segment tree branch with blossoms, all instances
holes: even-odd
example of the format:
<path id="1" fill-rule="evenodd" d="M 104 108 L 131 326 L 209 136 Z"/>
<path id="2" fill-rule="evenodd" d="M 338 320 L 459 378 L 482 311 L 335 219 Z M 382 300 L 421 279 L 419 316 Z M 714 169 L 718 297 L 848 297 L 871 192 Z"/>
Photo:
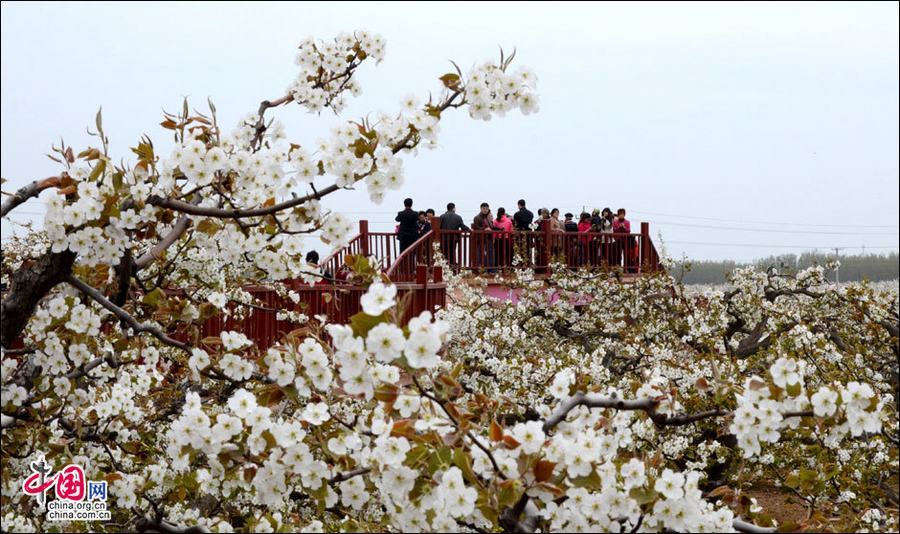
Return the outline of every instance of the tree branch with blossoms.
<path id="1" fill-rule="evenodd" d="M 75 287 L 114 315 L 124 323 L 128 325 L 135 334 L 147 333 L 166 345 L 180 349 L 189 353 L 190 349 L 188 344 L 172 338 L 164 333 L 160 327 L 146 323 L 140 323 L 129 313 L 107 299 L 101 292 L 85 283 L 74 276 L 70 275 L 64 281 Z"/>

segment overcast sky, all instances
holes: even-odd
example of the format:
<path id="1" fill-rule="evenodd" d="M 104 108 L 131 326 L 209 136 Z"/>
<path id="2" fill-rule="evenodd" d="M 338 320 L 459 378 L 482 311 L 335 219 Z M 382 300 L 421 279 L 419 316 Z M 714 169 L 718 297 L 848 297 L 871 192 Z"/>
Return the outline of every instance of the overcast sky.
<path id="1" fill-rule="evenodd" d="M 365 29 L 384 35 L 388 53 L 382 65 L 366 64 L 357 72 L 364 94 L 352 100 L 341 118 L 311 115 L 296 106 L 275 110 L 293 140 L 311 144 L 333 124 L 379 110 L 396 111 L 405 94 L 435 92 L 451 58 L 464 67 L 497 55 L 500 44 L 537 73 L 541 108 L 536 115 L 511 114 L 484 124 L 461 113 L 444 115 L 439 148 L 406 160 L 406 186 L 374 206 L 364 190 L 331 195 L 327 206 L 387 230 L 405 195 L 415 198 L 415 207 L 441 209 L 450 200 L 469 221 L 482 200 L 509 209 L 523 196 L 532 208 L 547 206 L 577 213 L 583 207 L 627 207 L 633 224 L 649 220 L 655 241 L 661 234 L 669 254 L 699 259 L 722 258 L 745 259 L 812 248 L 862 247 L 877 253 L 898 249 L 899 97 L 898 3 L 698 4 L 388 4 L 376 1 L 358 4 L 109 4 L 2 3 L 2 176 L 10 180 L 4 191 L 59 171 L 44 155 L 61 136 L 78 150 L 95 141 L 84 133 L 100 105 L 116 159 L 132 157 L 128 149 L 146 132 L 162 147 L 171 145 L 168 133 L 159 127 L 162 108 L 177 110 L 184 95 L 201 107 L 209 96 L 216 103 L 221 123 L 229 127 L 264 99 L 280 98 L 296 73 L 292 55 L 305 36 L 329 38 L 344 30 Z M 42 201 L 21 206 L 13 219 L 41 219 Z M 9 236 L 13 225 L 3 219 L 3 237 Z"/>

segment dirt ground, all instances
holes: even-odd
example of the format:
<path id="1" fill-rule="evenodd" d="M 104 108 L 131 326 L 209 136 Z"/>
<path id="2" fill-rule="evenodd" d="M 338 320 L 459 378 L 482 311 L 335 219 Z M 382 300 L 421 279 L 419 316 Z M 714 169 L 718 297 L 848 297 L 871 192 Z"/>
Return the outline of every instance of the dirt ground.
<path id="1" fill-rule="evenodd" d="M 787 494 L 782 490 L 773 487 L 771 488 L 761 488 L 744 492 L 749 496 L 757 499 L 758 504 L 769 514 L 781 524 L 788 522 L 801 522 L 807 518 L 807 509 L 802 500 L 793 495 Z"/>

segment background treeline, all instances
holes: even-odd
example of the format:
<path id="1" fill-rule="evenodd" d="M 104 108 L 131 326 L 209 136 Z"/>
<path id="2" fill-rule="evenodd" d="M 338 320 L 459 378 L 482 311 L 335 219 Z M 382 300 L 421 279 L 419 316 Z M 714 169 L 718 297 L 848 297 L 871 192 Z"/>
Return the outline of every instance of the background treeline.
<path id="1" fill-rule="evenodd" d="M 798 255 L 790 254 L 766 257 L 753 262 L 743 263 L 728 260 L 714 261 L 690 261 L 690 270 L 684 272 L 684 282 L 690 284 L 717 284 L 726 282 L 726 275 L 737 267 L 751 264 L 763 269 L 774 266 L 783 272 L 793 272 L 814 265 L 824 265 L 837 257 L 833 254 L 811 252 Z M 866 280 L 874 281 L 891 280 L 900 278 L 900 268 L 898 254 L 894 252 L 885 255 L 877 254 L 839 255 L 840 262 L 839 277 L 842 282 Z M 680 262 L 669 272 L 677 278 L 682 272 L 682 265 Z M 829 280 L 835 280 L 835 271 L 826 269 Z"/>

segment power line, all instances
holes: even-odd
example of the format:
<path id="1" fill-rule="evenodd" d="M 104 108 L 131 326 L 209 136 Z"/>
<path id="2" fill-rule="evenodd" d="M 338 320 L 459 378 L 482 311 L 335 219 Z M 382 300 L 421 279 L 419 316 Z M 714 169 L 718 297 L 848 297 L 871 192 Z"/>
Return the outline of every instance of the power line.
<path id="1" fill-rule="evenodd" d="M 734 243 L 703 242 L 685 241 L 675 241 L 663 240 L 663 244 L 701 245 L 708 246 L 743 247 L 772 248 L 809 249 L 833 249 L 837 248 L 850 250 L 865 249 L 896 249 L 899 247 L 883 246 L 839 246 L 837 247 L 829 245 L 812 246 L 802 245 L 784 245 L 762 244 Z"/>
<path id="2" fill-rule="evenodd" d="M 723 226 L 673 222 L 669 221 L 657 221 L 649 220 L 654 224 L 712 229 L 723 230 L 729 230 L 762 233 L 781 233 L 804 234 L 837 235 L 886 236 L 893 236 L 900 235 L 898 232 L 853 232 L 831 231 L 803 230 L 765 229 L 753 228 L 745 228 L 730 226 Z"/>
<path id="3" fill-rule="evenodd" d="M 803 223 L 772 221 L 763 221 L 721 218 L 711 217 L 695 216 L 676 214 L 669 214 L 636 210 L 630 210 L 634 213 L 670 217 L 704 220 L 715 221 L 751 224 L 764 224 L 773 225 L 775 224 L 793 226 L 823 227 L 838 228 L 854 227 L 859 228 L 898 228 L 898 225 L 873 225 L 825 224 Z"/>

